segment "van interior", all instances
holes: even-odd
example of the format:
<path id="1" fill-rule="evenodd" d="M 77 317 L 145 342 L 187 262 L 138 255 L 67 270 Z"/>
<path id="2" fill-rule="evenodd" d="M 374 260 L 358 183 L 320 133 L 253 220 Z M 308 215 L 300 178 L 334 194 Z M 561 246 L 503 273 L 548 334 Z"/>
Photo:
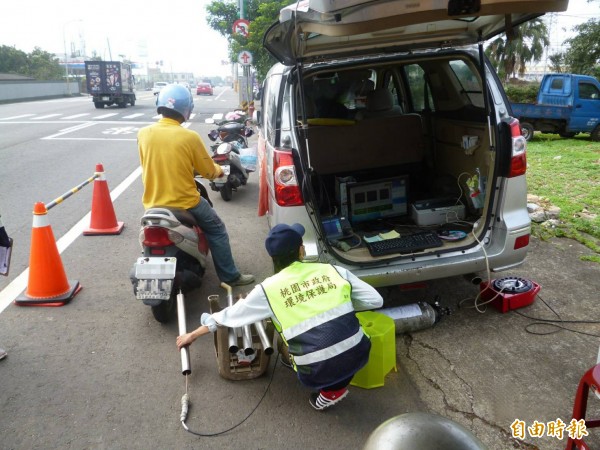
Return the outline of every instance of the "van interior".
<path id="1" fill-rule="evenodd" d="M 304 105 L 304 115 L 300 106 L 296 112 L 306 167 L 310 167 L 310 189 L 304 193 L 321 225 L 322 236 L 339 259 L 365 263 L 374 259 L 407 257 L 412 251 L 388 254 L 373 253 L 366 241 L 424 232 L 437 235 L 440 239 L 431 249 L 437 251 L 453 250 L 475 243 L 474 223 L 482 224 L 490 205 L 496 160 L 487 123 L 480 73 L 475 59 L 457 53 L 424 59 L 384 60 L 364 66 L 326 68 L 304 71 L 303 90 L 297 88 L 297 105 Z"/>

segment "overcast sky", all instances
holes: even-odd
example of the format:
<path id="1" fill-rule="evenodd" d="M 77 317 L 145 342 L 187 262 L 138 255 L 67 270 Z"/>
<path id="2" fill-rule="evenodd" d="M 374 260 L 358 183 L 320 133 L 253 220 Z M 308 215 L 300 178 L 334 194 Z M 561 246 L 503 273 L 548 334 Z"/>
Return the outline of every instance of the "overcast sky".
<path id="1" fill-rule="evenodd" d="M 8 45 L 29 53 L 37 46 L 48 52 L 64 55 L 65 42 L 69 52 L 72 45 L 79 51 L 83 45 L 89 56 L 94 51 L 104 59 L 120 60 L 119 54 L 136 62 L 149 63 L 153 66 L 157 60 L 162 60 L 166 70 L 181 71 L 192 71 L 196 76 L 229 75 L 231 71 L 230 66 L 221 64 L 221 60 L 227 60 L 227 41 L 207 26 L 205 8 L 210 0 L 184 0 L 168 1 L 162 0 L 128 1 L 105 0 L 92 2 L 83 0 L 45 0 L 13 1 L 3 3 L 0 11 L 0 45 Z"/>
<path id="2" fill-rule="evenodd" d="M 91 2 L 79 0 L 45 0 L 13 1 L 3 2 L 0 14 L 0 45 L 8 45 L 29 53 L 37 46 L 46 51 L 63 55 L 65 47 L 80 50 L 84 47 L 89 56 L 94 51 L 104 59 L 121 59 L 120 55 L 132 60 L 154 66 L 156 61 L 163 60 L 164 70 L 191 71 L 196 76 L 229 75 L 231 70 L 229 65 L 222 65 L 221 61 L 227 59 L 227 41 L 207 26 L 205 7 L 211 0 L 178 0 L 171 2 L 165 0 L 127 1 L 106 0 Z M 558 14 L 551 30 L 552 47 L 557 48 L 568 35 L 562 28 L 569 30 L 575 25 L 586 21 L 593 17 L 600 18 L 600 0 L 589 3 L 585 0 L 570 0 L 568 12 Z"/>

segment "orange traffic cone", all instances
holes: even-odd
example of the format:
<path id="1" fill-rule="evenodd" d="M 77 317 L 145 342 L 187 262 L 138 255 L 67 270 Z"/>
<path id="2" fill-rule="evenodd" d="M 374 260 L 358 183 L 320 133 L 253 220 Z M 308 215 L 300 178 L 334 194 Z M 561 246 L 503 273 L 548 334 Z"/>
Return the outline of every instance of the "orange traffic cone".
<path id="1" fill-rule="evenodd" d="M 78 281 L 68 281 L 60 257 L 48 218 L 45 203 L 38 202 L 34 206 L 28 284 L 26 291 L 13 302 L 18 305 L 49 306 L 62 306 L 71 300 L 79 291 L 81 287 Z"/>
<path id="2" fill-rule="evenodd" d="M 124 222 L 117 222 L 104 171 L 102 164 L 96 164 L 96 171 L 100 176 L 94 180 L 90 227 L 83 231 L 83 235 L 112 235 L 121 233 L 124 226 Z"/>

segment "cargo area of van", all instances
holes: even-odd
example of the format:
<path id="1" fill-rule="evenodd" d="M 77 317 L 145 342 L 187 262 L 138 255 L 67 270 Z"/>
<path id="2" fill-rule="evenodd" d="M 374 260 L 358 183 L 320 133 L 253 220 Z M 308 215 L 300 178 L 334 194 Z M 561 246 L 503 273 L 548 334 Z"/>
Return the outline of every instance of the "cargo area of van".
<path id="1" fill-rule="evenodd" d="M 374 258 L 400 258 L 418 252 L 451 250 L 475 243 L 474 224 L 485 216 L 491 201 L 490 188 L 494 184 L 495 166 L 495 145 L 491 145 L 479 75 L 474 61 L 455 55 L 433 59 L 398 61 L 348 69 L 307 71 L 303 81 L 305 117 L 299 112 L 297 116 L 307 157 L 305 163 L 311 167 L 312 205 L 319 218 L 324 239 L 338 257 L 354 262 L 364 262 Z M 384 245 L 370 243 L 417 234 L 433 238 L 426 248 L 410 248 L 413 242 L 407 238 L 406 247 L 386 254 L 373 247 Z"/>

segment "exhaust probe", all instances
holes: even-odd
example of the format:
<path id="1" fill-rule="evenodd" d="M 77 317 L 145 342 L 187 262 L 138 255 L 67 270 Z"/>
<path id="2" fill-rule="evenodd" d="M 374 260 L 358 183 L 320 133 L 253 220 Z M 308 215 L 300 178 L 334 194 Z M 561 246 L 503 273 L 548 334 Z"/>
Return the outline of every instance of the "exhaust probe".
<path id="1" fill-rule="evenodd" d="M 188 377 L 191 373 L 191 370 L 188 347 L 181 348 L 182 373 L 185 377 L 185 393 L 181 399 L 181 408 L 180 421 L 184 429 L 190 433 L 198 436 L 207 437 L 211 437 L 224 434 L 236 428 L 241 425 L 253 414 L 263 401 L 269 389 L 274 377 L 275 370 L 277 366 L 277 359 L 272 369 L 271 377 L 263 394 L 256 405 L 243 420 L 227 429 L 213 433 L 201 433 L 189 429 L 184 421 L 186 421 L 190 405 L 190 398 L 188 392 Z M 185 304 L 184 297 L 181 291 L 177 294 L 177 302 L 179 335 L 186 334 Z M 228 292 L 228 296 L 232 302 L 231 287 L 224 283 L 220 284 Z M 271 354 L 273 349 L 269 348 Z"/>

